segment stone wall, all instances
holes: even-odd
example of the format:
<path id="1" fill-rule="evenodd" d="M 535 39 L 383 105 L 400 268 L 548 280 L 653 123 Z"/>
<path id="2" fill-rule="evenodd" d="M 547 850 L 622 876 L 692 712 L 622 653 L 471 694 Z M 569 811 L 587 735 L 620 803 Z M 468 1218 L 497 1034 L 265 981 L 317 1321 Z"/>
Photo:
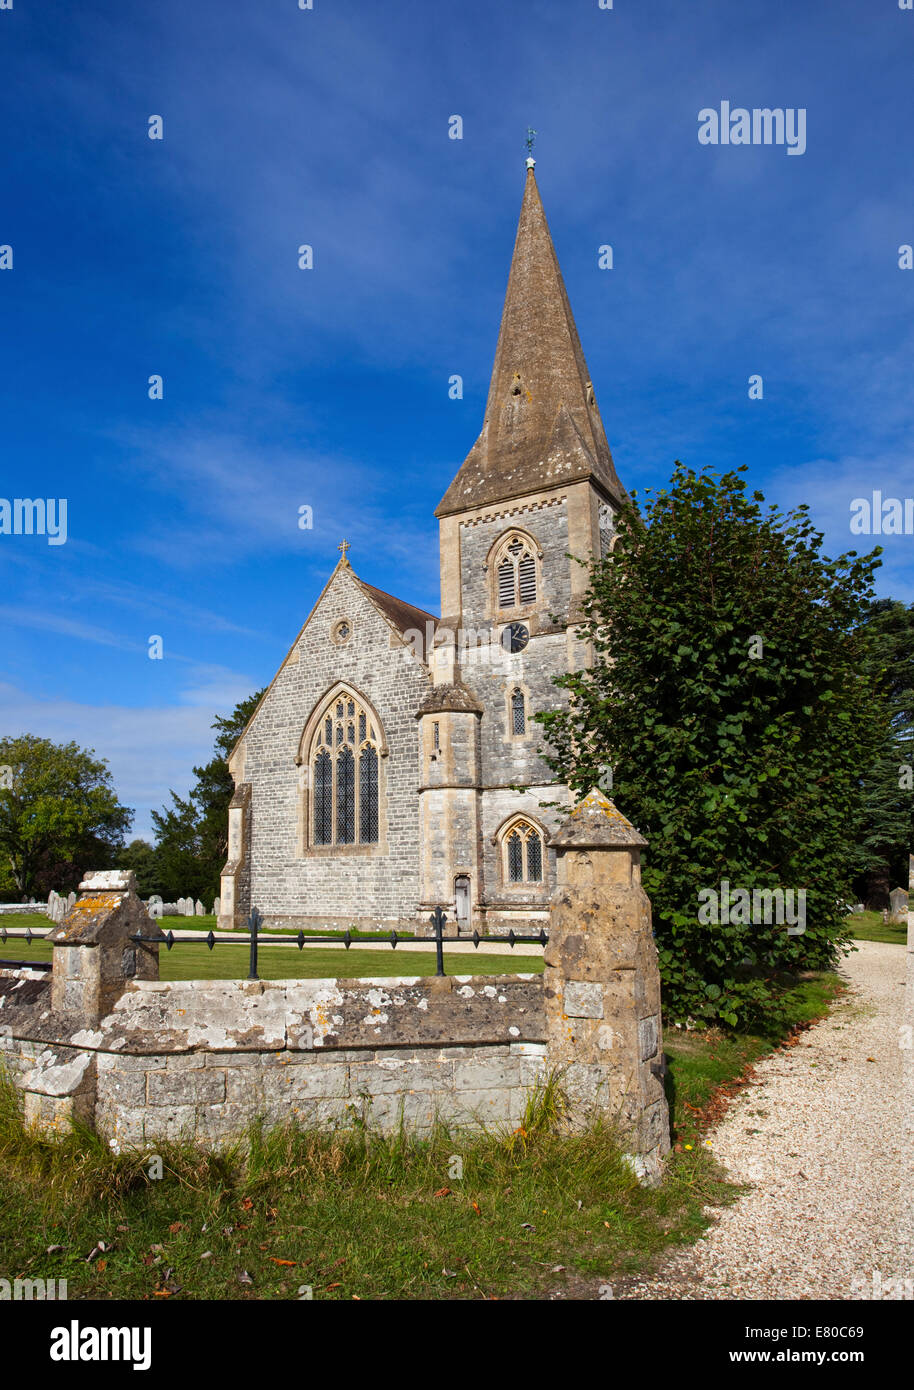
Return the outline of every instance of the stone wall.
<path id="1" fill-rule="evenodd" d="M 437 1118 L 451 1126 L 516 1125 L 537 1084 L 554 1075 L 568 1102 L 563 1123 L 579 1129 L 598 1117 L 619 1125 L 640 1179 L 656 1183 L 669 1140 L 663 1073 L 659 975 L 648 900 L 640 884 L 641 836 L 600 792 L 592 792 L 554 835 L 558 884 L 550 912 L 545 975 L 261 981 L 158 981 L 158 949 L 164 935 L 137 898 L 131 872 L 111 871 L 87 876 L 71 914 L 49 934 L 54 946 L 52 971 L 0 970 L 0 1053 L 25 1098 L 26 1119 L 49 1131 L 61 1130 L 74 1118 L 93 1124 L 117 1147 L 183 1136 L 208 1142 L 237 1137 L 254 1121 L 324 1127 L 364 1122 L 370 1127 L 427 1132 Z"/>
<path id="2" fill-rule="evenodd" d="M 429 687 L 427 669 L 362 590 L 348 567 L 338 568 L 262 702 L 232 766 L 237 785 L 250 787 L 250 801 L 244 824 L 250 827 L 242 874 L 235 891 L 234 917 L 241 920 L 254 903 L 264 912 L 265 924 L 379 927 L 388 929 L 413 925 L 419 896 L 418 759 L 415 712 Z M 305 850 L 303 814 L 309 769 L 296 761 L 303 731 L 315 707 L 339 680 L 348 682 L 377 709 L 387 750 L 380 760 L 380 839 L 378 845 Z M 329 638 L 336 623 L 345 618 L 352 626 L 351 640 L 336 647 Z M 230 925 L 228 873 L 223 878 L 221 927 Z"/>
<path id="3" fill-rule="evenodd" d="M 234 1137 L 259 1118 L 271 1126 L 290 1121 L 306 1126 L 350 1125 L 357 1120 L 384 1132 L 403 1124 L 413 1132 L 427 1132 L 438 1118 L 451 1125 L 514 1124 L 519 1120 L 534 1086 L 546 1076 L 545 1016 L 541 978 L 532 976 L 261 982 L 132 982 L 97 1028 L 70 1029 L 49 1011 L 48 981 L 35 972 L 0 971 L 0 1056 L 26 1096 L 27 1119 L 58 1130 L 74 1115 L 91 1120 L 117 1147 L 185 1136 L 209 1142 Z"/>

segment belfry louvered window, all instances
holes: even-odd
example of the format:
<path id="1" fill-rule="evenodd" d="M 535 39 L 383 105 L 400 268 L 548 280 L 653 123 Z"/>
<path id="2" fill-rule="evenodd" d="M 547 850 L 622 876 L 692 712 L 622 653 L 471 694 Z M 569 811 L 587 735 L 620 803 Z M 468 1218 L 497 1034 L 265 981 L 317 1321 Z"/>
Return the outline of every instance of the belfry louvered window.
<path id="1" fill-rule="evenodd" d="M 526 719 L 525 696 L 521 690 L 515 690 L 511 696 L 511 732 L 515 735 L 523 735 L 526 731 Z"/>
<path id="2" fill-rule="evenodd" d="M 498 605 L 502 609 L 533 605 L 537 600 L 537 571 L 535 554 L 525 538 L 513 535 L 504 547 L 496 564 Z"/>
<path id="3" fill-rule="evenodd" d="M 525 821 L 516 821 L 510 828 L 503 838 L 503 863 L 505 878 L 509 884 L 538 883 L 543 882 L 543 838 L 538 828 Z"/>
<path id="4" fill-rule="evenodd" d="M 379 840 L 379 741 L 372 715 L 348 694 L 331 697 L 317 722 L 310 755 L 312 798 L 311 843 L 316 846 L 377 844 Z"/>

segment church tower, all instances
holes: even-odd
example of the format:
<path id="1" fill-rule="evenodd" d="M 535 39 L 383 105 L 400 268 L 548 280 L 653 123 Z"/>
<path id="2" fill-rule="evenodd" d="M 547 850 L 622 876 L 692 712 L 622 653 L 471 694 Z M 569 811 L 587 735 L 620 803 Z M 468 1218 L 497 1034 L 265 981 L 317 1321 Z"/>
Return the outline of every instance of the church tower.
<path id="1" fill-rule="evenodd" d="M 588 585 L 588 571 L 568 554 L 586 562 L 608 551 L 614 531 L 614 514 L 626 497 L 617 477 L 530 160 L 483 425 L 479 436 L 439 504 L 442 615 L 429 661 L 433 686 L 420 708 L 420 918 L 438 903 L 452 903 L 462 930 L 536 929 L 545 916 L 555 881 L 555 856 L 549 845 L 557 820 L 540 803 L 568 799 L 564 789 L 556 787 L 542 758 L 542 728 L 532 717 L 562 699 L 551 679 L 585 665 L 591 653 L 577 635 L 581 599 Z"/>

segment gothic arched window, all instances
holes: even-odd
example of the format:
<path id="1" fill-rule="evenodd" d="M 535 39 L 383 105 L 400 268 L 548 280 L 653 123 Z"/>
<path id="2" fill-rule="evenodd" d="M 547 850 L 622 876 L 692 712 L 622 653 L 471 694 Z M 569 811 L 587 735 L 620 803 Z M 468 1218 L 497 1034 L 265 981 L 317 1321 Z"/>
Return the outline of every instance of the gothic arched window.
<path id="1" fill-rule="evenodd" d="M 511 533 L 500 546 L 495 559 L 496 591 L 498 609 L 507 609 L 531 605 L 537 602 L 537 565 L 535 548 L 529 538 L 520 533 Z"/>
<path id="2" fill-rule="evenodd" d="M 536 826 L 521 818 L 510 823 L 501 836 L 503 873 L 506 884 L 543 883 L 544 847 L 542 833 Z"/>
<path id="3" fill-rule="evenodd" d="M 375 714 L 360 705 L 356 697 L 345 691 L 332 694 L 316 720 L 309 758 L 312 791 L 311 822 L 311 843 L 316 846 L 377 844 L 379 839 L 379 740 Z"/>

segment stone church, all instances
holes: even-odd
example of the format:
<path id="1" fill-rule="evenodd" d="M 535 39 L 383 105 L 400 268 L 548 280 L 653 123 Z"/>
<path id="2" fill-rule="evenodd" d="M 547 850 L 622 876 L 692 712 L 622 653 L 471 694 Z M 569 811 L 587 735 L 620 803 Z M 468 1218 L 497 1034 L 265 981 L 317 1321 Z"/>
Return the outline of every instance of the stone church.
<path id="1" fill-rule="evenodd" d="M 230 756 L 235 791 L 229 813 L 228 861 L 222 873 L 220 927 L 242 926 L 253 904 L 268 925 L 423 930 L 436 904 L 464 931 L 538 930 L 555 883 L 555 855 L 549 846 L 557 816 L 540 803 L 569 801 L 541 758 L 542 730 L 533 717 L 562 699 L 551 679 L 593 660 L 576 627 L 588 575 L 584 562 L 607 552 L 625 493 L 618 481 L 530 160 L 482 431 L 436 509 L 440 532 L 441 617 L 364 583 L 350 563 L 344 541 L 340 560 Z"/>

